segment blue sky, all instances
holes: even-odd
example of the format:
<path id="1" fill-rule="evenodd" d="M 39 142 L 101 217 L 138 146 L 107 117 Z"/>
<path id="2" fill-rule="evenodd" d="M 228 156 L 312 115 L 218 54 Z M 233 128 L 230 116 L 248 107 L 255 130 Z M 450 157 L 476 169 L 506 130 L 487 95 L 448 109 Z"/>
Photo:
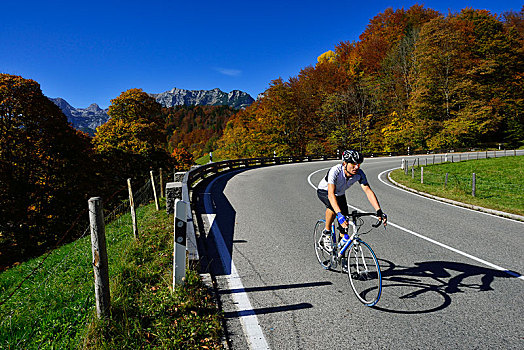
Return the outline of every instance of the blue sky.
<path id="1" fill-rule="evenodd" d="M 73 107 L 84 108 L 94 102 L 105 108 L 109 106 L 111 100 L 127 89 L 140 88 L 149 93 L 159 93 L 174 88 L 197 90 L 220 89 L 226 92 L 236 89 L 247 92 L 254 98 L 268 88 L 271 80 L 281 77 L 285 80 L 298 74 L 303 67 L 316 64 L 316 58 L 342 41 L 356 41 L 372 17 L 389 7 L 406 9 L 417 3 L 444 13 L 457 12 L 466 7 L 489 10 L 498 14 L 508 10 L 520 11 L 524 3 L 515 0 L 487 1 L 438 0 L 422 1 L 347 0 L 343 1 L 275 0 L 257 1 L 204 1 L 192 0 L 178 1 L 92 0 L 88 1 L 0 0 L 0 72 L 18 75 L 39 82 L 45 96 L 65 98 Z"/>

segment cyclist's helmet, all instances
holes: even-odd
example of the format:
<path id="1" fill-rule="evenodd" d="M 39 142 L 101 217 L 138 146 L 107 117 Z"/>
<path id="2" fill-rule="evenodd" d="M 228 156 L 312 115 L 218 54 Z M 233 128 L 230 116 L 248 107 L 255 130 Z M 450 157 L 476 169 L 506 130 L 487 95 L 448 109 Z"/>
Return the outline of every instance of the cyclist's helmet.
<path id="1" fill-rule="evenodd" d="M 342 160 L 347 163 L 357 164 L 361 164 L 363 162 L 364 158 L 362 154 L 358 151 L 354 150 L 345 150 L 342 156 Z"/>

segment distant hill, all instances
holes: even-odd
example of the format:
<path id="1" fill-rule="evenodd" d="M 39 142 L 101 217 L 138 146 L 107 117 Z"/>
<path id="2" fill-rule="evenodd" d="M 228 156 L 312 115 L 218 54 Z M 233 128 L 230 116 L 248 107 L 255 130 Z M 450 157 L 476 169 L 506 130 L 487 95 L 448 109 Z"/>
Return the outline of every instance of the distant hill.
<path id="1" fill-rule="evenodd" d="M 234 90 L 228 93 L 226 93 L 217 88 L 212 90 L 187 90 L 175 88 L 172 90 L 157 94 L 148 94 L 151 96 L 164 107 L 172 107 L 184 105 L 188 106 L 193 105 L 203 105 L 214 106 L 225 105 L 235 109 L 245 108 L 253 103 L 254 99 L 248 94 L 239 90 Z M 92 104 L 86 108 L 77 108 L 73 107 L 65 100 L 61 98 L 50 98 L 63 112 L 67 116 L 68 120 L 75 128 L 83 131 L 93 136 L 97 127 L 105 123 L 109 118 L 107 113 L 108 109 L 102 109 L 96 104 Z"/>

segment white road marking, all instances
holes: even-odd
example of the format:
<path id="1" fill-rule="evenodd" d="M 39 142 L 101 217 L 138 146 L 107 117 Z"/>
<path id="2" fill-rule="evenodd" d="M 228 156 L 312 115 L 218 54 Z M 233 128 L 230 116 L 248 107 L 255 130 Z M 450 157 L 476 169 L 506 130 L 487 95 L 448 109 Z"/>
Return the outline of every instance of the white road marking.
<path id="1" fill-rule="evenodd" d="M 233 301 L 236 306 L 240 321 L 249 344 L 250 349 L 262 350 L 263 349 L 270 349 L 259 323 L 256 315 L 250 302 L 234 263 L 218 226 L 213 224 L 217 214 L 210 214 L 213 210 L 209 196 L 204 196 L 204 202 L 205 208 L 209 222 L 210 228 L 213 234 L 217 247 L 221 261 L 225 271 L 230 271 L 230 274 L 225 277 L 230 290 L 239 291 L 232 294 Z M 210 182 L 205 191 L 208 195 L 215 181 L 225 175 L 221 175 Z"/>
<path id="2" fill-rule="evenodd" d="M 420 238 L 454 252 L 478 262 L 485 265 L 497 270 L 502 271 L 513 277 L 524 280 L 524 276 L 518 273 L 511 271 L 508 269 L 494 264 L 479 258 L 437 241 L 405 228 L 399 225 L 395 224 L 388 220 L 388 225 L 390 225 L 401 230 Z M 316 173 L 330 168 L 324 168 L 316 171 L 312 173 L 308 176 L 308 182 L 316 191 L 317 187 L 311 182 L 311 177 Z M 364 211 L 356 207 L 349 205 L 348 206 L 358 211 Z M 385 171 L 378 175 L 379 180 L 383 182 L 380 178 L 381 175 L 386 172 L 392 170 L 392 169 Z M 422 196 L 422 198 L 427 199 L 433 200 L 433 199 Z M 453 206 L 457 208 L 468 209 L 464 208 L 455 206 Z M 388 185 L 396 188 L 396 187 L 386 183 Z M 412 193 L 407 191 L 405 192 Z M 443 203 L 438 201 L 436 202 Z"/>

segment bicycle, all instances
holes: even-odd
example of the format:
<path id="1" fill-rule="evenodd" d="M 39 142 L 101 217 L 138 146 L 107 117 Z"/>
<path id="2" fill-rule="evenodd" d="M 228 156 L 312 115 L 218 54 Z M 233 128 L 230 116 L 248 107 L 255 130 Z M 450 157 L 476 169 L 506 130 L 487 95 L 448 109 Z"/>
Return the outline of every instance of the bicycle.
<path id="1" fill-rule="evenodd" d="M 349 281 L 355 294 L 360 301 L 367 306 L 373 306 L 377 304 L 380 298 L 382 289 L 382 278 L 380 268 L 377 257 L 370 246 L 360 238 L 361 234 L 369 233 L 371 230 L 364 232 L 358 232 L 364 223 L 363 216 L 376 216 L 376 213 L 360 213 L 354 210 L 347 218 L 347 222 L 352 229 L 352 233 L 347 232 L 350 238 L 344 245 L 339 247 L 340 243 L 335 228 L 336 218 L 333 222 L 331 232 L 331 242 L 337 242 L 329 247 L 324 247 L 323 232 L 325 225 L 325 220 L 321 219 L 317 221 L 314 231 L 314 246 L 317 258 L 322 267 L 327 270 L 332 268 L 336 269 L 337 265 L 341 265 L 342 271 L 348 273 Z M 383 222 L 379 219 L 377 223 L 371 226 L 377 228 Z"/>

